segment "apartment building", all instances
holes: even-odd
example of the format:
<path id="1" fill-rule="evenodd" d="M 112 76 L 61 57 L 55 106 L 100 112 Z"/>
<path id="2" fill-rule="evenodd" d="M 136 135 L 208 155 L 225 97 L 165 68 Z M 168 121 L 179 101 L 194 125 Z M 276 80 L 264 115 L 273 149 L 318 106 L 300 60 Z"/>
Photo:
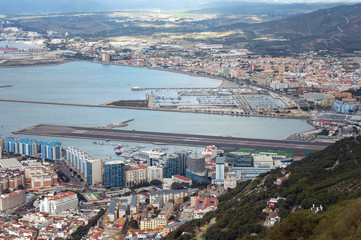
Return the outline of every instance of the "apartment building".
<path id="1" fill-rule="evenodd" d="M 25 191 L 23 190 L 17 190 L 10 193 L 0 195 L 0 211 L 5 211 L 19 206 L 24 203 L 25 203 L 26 198 L 25 197 Z"/>
<path id="2" fill-rule="evenodd" d="M 54 196 L 47 196 L 42 200 L 40 202 L 40 212 L 46 212 L 52 214 L 57 214 L 66 210 L 71 209 L 77 209 L 78 207 L 78 201 L 77 194 L 73 192 L 67 191 L 69 192 L 63 192 L 59 193 Z"/>
<path id="3" fill-rule="evenodd" d="M 125 170 L 126 187 L 129 187 L 134 186 L 147 181 L 147 167 L 143 165 L 138 165 L 134 167 L 126 167 Z"/>
<path id="4" fill-rule="evenodd" d="M 51 166 L 27 166 L 24 171 L 25 173 L 25 178 L 30 181 L 30 188 L 35 189 L 44 189 L 53 187 L 58 185 L 58 176 Z"/>

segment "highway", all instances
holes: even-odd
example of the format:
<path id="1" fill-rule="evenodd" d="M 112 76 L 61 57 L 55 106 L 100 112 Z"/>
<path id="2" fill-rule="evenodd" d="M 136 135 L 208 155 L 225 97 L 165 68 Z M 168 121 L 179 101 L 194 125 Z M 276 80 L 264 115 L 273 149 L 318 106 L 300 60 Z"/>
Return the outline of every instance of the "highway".
<path id="1" fill-rule="evenodd" d="M 281 151 L 314 152 L 321 150 L 331 144 L 325 143 L 320 143 L 302 142 L 282 140 L 270 140 L 260 139 L 242 138 L 215 136 L 201 135 L 156 132 L 134 131 L 126 130 L 102 129 L 87 127 L 66 126 L 54 125 L 43 125 L 37 125 L 13 132 L 14 134 L 48 136 L 59 137 L 77 138 L 94 139 L 120 141 L 131 142 L 138 142 L 158 144 L 196 146 L 200 146 L 215 145 L 219 147 L 245 148 L 250 149 Z"/>

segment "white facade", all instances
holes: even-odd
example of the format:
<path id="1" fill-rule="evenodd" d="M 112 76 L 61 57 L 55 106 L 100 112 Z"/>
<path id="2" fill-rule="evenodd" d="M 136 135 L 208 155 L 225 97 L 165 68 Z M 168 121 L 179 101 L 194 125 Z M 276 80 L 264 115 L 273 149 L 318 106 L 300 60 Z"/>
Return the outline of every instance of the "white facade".
<path id="1" fill-rule="evenodd" d="M 153 181 L 151 180 L 156 180 L 163 181 L 163 168 L 156 166 L 151 166 L 147 168 L 147 177 L 148 182 Z"/>
<path id="2" fill-rule="evenodd" d="M 216 160 L 216 177 L 215 182 L 218 184 L 223 184 L 224 178 L 224 174 L 225 168 L 224 170 L 225 162 L 225 158 L 223 157 L 217 157 Z"/>
<path id="3" fill-rule="evenodd" d="M 67 192 L 63 193 L 58 193 L 57 195 L 53 196 L 47 196 L 42 200 L 40 202 L 40 212 L 46 212 L 52 214 L 56 214 L 64 211 L 70 209 L 77 209 L 78 207 L 78 199 L 76 193 L 72 192 Z"/>
<path id="4" fill-rule="evenodd" d="M 224 188 L 228 189 L 229 188 L 233 189 L 234 188 L 237 186 L 237 176 L 236 172 L 227 172 L 225 173 L 224 184 Z"/>
<path id="5" fill-rule="evenodd" d="M 94 160 L 88 160 L 88 161 L 91 165 L 91 174 L 89 173 L 86 174 L 87 178 L 90 177 L 91 177 L 92 185 L 101 184 L 102 184 L 103 180 L 103 162 L 101 159 L 98 159 Z"/>
<path id="6" fill-rule="evenodd" d="M 272 156 L 268 155 L 264 155 L 258 154 L 260 155 L 253 155 L 254 167 L 263 168 L 270 168 L 274 167 L 274 164 Z"/>

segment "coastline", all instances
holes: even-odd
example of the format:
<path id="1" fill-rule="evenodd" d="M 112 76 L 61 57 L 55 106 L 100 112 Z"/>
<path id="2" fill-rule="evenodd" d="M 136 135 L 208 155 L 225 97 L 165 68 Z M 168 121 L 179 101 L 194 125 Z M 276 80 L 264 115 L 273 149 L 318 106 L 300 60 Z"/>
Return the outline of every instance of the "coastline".
<path id="1" fill-rule="evenodd" d="M 171 72 L 179 74 L 182 74 L 190 76 L 197 77 L 208 78 L 222 81 L 218 87 L 216 88 L 227 88 L 240 86 L 239 84 L 231 81 L 223 77 L 219 76 L 218 76 L 203 74 L 186 72 L 178 70 L 170 69 L 166 68 L 162 68 L 145 66 L 137 65 L 138 66 L 133 65 L 129 65 L 121 63 L 113 62 L 105 62 L 95 61 L 91 61 L 91 62 L 104 65 L 109 65 L 120 66 L 137 68 L 141 68 L 151 70 L 163 71 L 167 72 Z M 234 86 L 223 86 L 227 83 L 230 83 L 236 85 Z"/>
<path id="2" fill-rule="evenodd" d="M 53 62 L 46 62 L 41 61 L 35 64 L 26 64 L 28 65 L 18 64 L 9 65 L 3 66 L 0 62 L 0 68 L 32 67 L 39 66 L 51 66 L 58 65 L 71 62 L 90 62 L 98 64 L 120 66 L 126 67 L 141 68 L 152 70 L 170 72 L 187 75 L 190 76 L 208 78 L 214 79 L 222 81 L 217 88 L 230 88 L 234 87 L 239 86 L 239 84 L 231 81 L 220 76 L 215 76 L 203 74 L 196 73 L 192 73 L 171 69 L 148 67 L 150 66 L 139 66 L 129 65 L 117 62 L 106 62 L 96 61 L 78 60 L 60 59 L 63 61 Z M 217 112 L 195 111 L 185 111 L 174 109 L 162 109 L 143 107 L 117 106 L 107 105 L 107 102 L 102 104 L 89 106 L 90 107 L 106 107 L 110 108 L 133 109 L 142 110 L 165 111 L 172 112 L 195 113 L 211 114 L 220 115 L 224 115 L 252 117 L 261 117 L 297 119 L 309 120 L 309 117 L 295 116 L 279 116 L 259 114 L 244 115 L 228 113 L 226 112 L 221 113 Z M 63 103 L 56 103 L 36 102 L 32 103 L 46 104 L 68 105 Z M 31 103 L 33 102 L 31 101 L 24 100 L 20 102 L 26 102 Z M 73 104 L 78 106 L 82 104 L 80 104 Z M 2 99 L 2 101 L 6 101 L 6 99 Z M 14 100 L 9 99 L 10 102 Z M 313 125 L 308 122 L 311 126 Z"/>

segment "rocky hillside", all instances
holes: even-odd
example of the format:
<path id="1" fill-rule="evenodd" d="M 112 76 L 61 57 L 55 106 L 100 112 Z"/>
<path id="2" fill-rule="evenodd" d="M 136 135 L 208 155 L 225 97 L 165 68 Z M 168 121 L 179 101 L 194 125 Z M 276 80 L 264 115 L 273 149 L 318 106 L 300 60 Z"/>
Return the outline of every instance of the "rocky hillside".
<path id="1" fill-rule="evenodd" d="M 205 215 L 203 219 L 191 221 L 171 234 L 167 239 L 191 239 L 196 236 L 200 237 L 201 235 L 207 239 L 332 239 L 346 239 L 350 236 L 356 236 L 358 233 L 357 229 L 361 228 L 361 215 L 352 212 L 356 205 L 360 207 L 361 185 L 361 136 L 356 139 L 352 138 L 342 140 L 319 152 L 310 155 L 304 159 L 291 165 L 286 170 L 277 169 L 261 175 L 255 180 L 241 183 L 236 188 L 220 198 L 220 203 L 218 209 Z M 352 215 L 353 231 L 345 231 L 344 227 L 349 223 L 347 219 Z M 271 218 L 276 216 L 281 218 L 281 223 L 276 223 L 275 227 L 271 227 Z M 280 197 L 275 206 L 267 206 L 267 200 Z M 340 212 L 336 209 L 345 209 L 346 212 Z M 322 235 L 330 238 L 316 238 Z"/>
<path id="2" fill-rule="evenodd" d="M 257 36 L 261 37 L 268 36 L 272 39 L 281 39 L 284 41 L 274 41 L 267 39 L 264 41 L 253 41 L 250 45 L 251 48 L 267 51 L 286 52 L 304 50 L 324 50 L 353 52 L 361 49 L 361 41 L 359 41 L 361 34 L 361 3 L 354 5 L 344 5 L 326 9 L 320 10 L 310 13 L 260 24 L 250 26 L 248 30 L 253 31 Z"/>

